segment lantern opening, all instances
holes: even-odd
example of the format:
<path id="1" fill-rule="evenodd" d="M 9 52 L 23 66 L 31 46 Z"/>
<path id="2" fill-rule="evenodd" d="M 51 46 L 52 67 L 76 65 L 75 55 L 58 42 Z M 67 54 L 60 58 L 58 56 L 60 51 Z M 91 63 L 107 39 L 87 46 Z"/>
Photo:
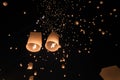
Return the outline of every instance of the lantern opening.
<path id="1" fill-rule="evenodd" d="M 31 51 L 35 52 L 39 51 L 41 46 L 37 44 L 33 43 L 29 43 L 27 46 L 28 50 Z"/>
<path id="2" fill-rule="evenodd" d="M 58 44 L 57 46 L 57 43 L 51 41 L 47 42 L 47 44 L 48 48 L 52 50 L 53 48 L 53 50 L 57 48 Z"/>

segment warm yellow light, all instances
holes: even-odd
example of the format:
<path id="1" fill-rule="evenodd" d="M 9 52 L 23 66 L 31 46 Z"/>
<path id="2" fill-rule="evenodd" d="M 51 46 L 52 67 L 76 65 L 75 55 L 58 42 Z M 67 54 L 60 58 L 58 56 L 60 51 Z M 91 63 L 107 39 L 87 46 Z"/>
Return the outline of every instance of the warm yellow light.
<path id="1" fill-rule="evenodd" d="M 79 21 L 75 21 L 75 25 L 79 25 Z"/>
<path id="2" fill-rule="evenodd" d="M 30 70 L 34 69 L 33 68 L 33 64 L 34 63 L 30 62 L 29 61 L 27 69 Z"/>
<path id="3" fill-rule="evenodd" d="M 7 1 L 3 2 L 3 6 L 5 6 L 5 7 L 9 4 L 6 2 Z"/>
<path id="4" fill-rule="evenodd" d="M 37 47 L 37 45 L 35 43 L 32 48 L 34 51 Z"/>
<path id="5" fill-rule="evenodd" d="M 34 76 L 37 76 L 37 71 L 35 71 L 34 74 Z"/>
<path id="6" fill-rule="evenodd" d="M 29 79 L 30 80 L 34 80 L 34 76 L 30 76 Z"/>
<path id="7" fill-rule="evenodd" d="M 23 67 L 22 63 L 20 63 L 20 67 Z"/>
<path id="8" fill-rule="evenodd" d="M 48 36 L 45 46 L 48 51 L 53 52 L 57 51 L 61 46 L 59 44 L 59 35 L 57 33 L 53 32 L 50 32 L 52 33 Z"/>
<path id="9" fill-rule="evenodd" d="M 65 69 L 65 65 L 63 63 L 61 66 L 62 69 Z"/>
<path id="10" fill-rule="evenodd" d="M 53 48 L 55 48 L 56 44 L 57 43 L 52 43 L 50 47 Z"/>
<path id="11" fill-rule="evenodd" d="M 32 52 L 36 52 L 40 51 L 40 50 L 42 46 L 42 36 L 41 32 L 31 32 L 29 37 L 28 40 L 26 47 L 28 51 Z"/>

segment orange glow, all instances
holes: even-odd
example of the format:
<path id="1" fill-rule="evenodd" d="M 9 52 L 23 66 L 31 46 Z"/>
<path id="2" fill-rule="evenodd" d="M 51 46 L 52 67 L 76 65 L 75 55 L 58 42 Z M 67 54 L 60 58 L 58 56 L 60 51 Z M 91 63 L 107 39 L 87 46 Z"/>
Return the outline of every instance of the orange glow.
<path id="1" fill-rule="evenodd" d="M 42 36 L 41 32 L 31 32 L 29 37 L 28 40 L 27 44 L 26 45 L 27 50 L 31 52 L 36 52 L 40 51 L 40 50 L 42 46 Z"/>
<path id="2" fill-rule="evenodd" d="M 3 6 L 6 6 L 4 7 L 8 6 L 8 4 L 5 0 L 5 2 L 3 2 Z"/>
<path id="3" fill-rule="evenodd" d="M 54 52 L 58 50 L 61 46 L 59 44 L 59 35 L 54 32 L 50 32 L 52 33 L 48 36 L 45 46 L 48 51 Z"/>
<path id="4" fill-rule="evenodd" d="M 34 80 L 34 76 L 30 76 L 29 79 L 30 80 Z"/>
<path id="5" fill-rule="evenodd" d="M 100 74 L 104 80 L 120 80 L 120 68 L 119 68 L 116 66 L 112 66 L 104 68 L 103 68 L 101 72 L 100 73 Z"/>
<path id="6" fill-rule="evenodd" d="M 37 76 L 37 71 L 35 71 L 34 74 L 34 76 Z"/>
<path id="7" fill-rule="evenodd" d="M 30 62 L 29 61 L 27 69 L 29 70 L 33 69 L 33 64 L 34 63 Z"/>
<path id="8" fill-rule="evenodd" d="M 62 69 L 65 69 L 65 65 L 63 63 L 61 66 Z"/>
<path id="9" fill-rule="evenodd" d="M 75 25 L 79 25 L 79 21 L 75 21 Z"/>

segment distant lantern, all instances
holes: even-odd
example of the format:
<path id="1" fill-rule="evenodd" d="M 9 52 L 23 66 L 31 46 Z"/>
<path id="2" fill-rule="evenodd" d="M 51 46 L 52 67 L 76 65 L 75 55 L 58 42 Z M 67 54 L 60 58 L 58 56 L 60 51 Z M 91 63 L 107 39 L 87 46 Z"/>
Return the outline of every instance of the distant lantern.
<path id="1" fill-rule="evenodd" d="M 5 8 L 8 4 L 6 1 L 2 3 L 4 7 L 5 5 Z"/>
<path id="2" fill-rule="evenodd" d="M 34 80 L 34 76 L 30 76 L 29 79 L 30 80 Z"/>
<path id="3" fill-rule="evenodd" d="M 35 71 L 34 74 L 34 76 L 37 76 L 37 71 Z"/>
<path id="4" fill-rule="evenodd" d="M 33 68 L 33 64 L 34 63 L 30 62 L 29 61 L 27 69 L 30 70 L 34 69 Z"/>
<path id="5" fill-rule="evenodd" d="M 79 26 L 77 25 L 79 25 L 79 21 L 75 21 L 75 25 Z"/>
<path id="6" fill-rule="evenodd" d="M 45 46 L 48 51 L 53 52 L 57 51 L 61 46 L 59 44 L 59 35 L 57 33 L 53 32 L 50 32 L 52 33 L 48 36 Z"/>
<path id="7" fill-rule="evenodd" d="M 65 69 L 65 65 L 63 63 L 61 66 L 62 69 Z"/>
<path id="8" fill-rule="evenodd" d="M 30 37 L 29 35 L 28 41 L 26 47 L 28 51 L 32 52 L 36 52 L 40 51 L 40 50 L 42 46 L 42 36 L 41 32 L 30 32 Z"/>

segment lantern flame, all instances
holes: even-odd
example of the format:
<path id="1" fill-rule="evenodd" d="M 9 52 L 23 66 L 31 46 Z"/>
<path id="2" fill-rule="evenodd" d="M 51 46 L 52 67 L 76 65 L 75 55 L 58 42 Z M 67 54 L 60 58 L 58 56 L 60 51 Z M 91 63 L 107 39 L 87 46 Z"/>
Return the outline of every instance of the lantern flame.
<path id="1" fill-rule="evenodd" d="M 33 50 L 37 48 L 36 44 L 33 45 Z"/>
<path id="2" fill-rule="evenodd" d="M 51 44 L 51 48 L 53 48 L 57 45 L 54 43 L 53 43 Z"/>

